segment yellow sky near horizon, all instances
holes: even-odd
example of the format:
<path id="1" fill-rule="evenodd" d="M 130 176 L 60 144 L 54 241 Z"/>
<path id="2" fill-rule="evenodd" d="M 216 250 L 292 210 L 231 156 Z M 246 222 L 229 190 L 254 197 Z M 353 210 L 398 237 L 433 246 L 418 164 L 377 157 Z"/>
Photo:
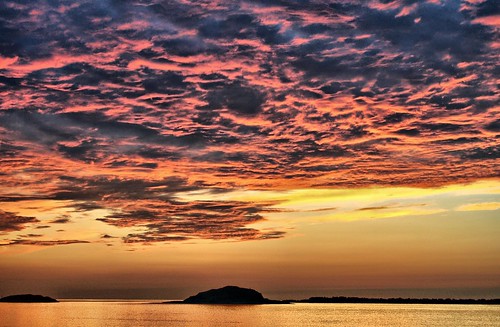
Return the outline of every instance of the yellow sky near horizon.
<path id="1" fill-rule="evenodd" d="M 65 239 L 85 240 L 91 243 L 53 246 L 17 245 L 1 246 L 0 278 L 9 278 L 9 285 L 30 285 L 38 283 L 39 287 L 63 293 L 80 279 L 86 279 L 90 289 L 109 288 L 123 291 L 130 283 L 139 288 L 162 288 L 171 289 L 182 284 L 187 289 L 225 284 L 243 284 L 278 293 L 280 289 L 316 290 L 321 289 L 350 288 L 357 289 L 467 287 L 486 288 L 498 285 L 500 266 L 497 257 L 500 252 L 498 210 L 500 183 L 494 179 L 467 184 L 453 185 L 437 188 L 305 189 L 282 191 L 235 191 L 214 196 L 209 193 L 187 192 L 178 197 L 184 201 L 209 201 L 215 199 L 228 201 L 271 202 L 276 203 L 266 212 L 262 213 L 265 219 L 249 225 L 260 230 L 282 230 L 286 233 L 283 238 L 248 241 L 191 239 L 185 241 L 148 244 L 122 242 L 121 238 L 141 227 L 115 227 L 94 219 L 109 213 L 101 209 L 83 213 L 69 211 L 66 206 L 56 202 L 46 206 L 46 211 L 37 216 L 42 226 L 64 213 L 71 221 L 61 225 L 58 232 L 52 224 L 49 228 L 38 229 L 34 226 L 7 235 L 11 237 L 39 233 L 37 240 L 52 240 L 63 234 Z M 34 214 L 33 203 L 18 204 L 18 214 L 27 215 Z M 101 238 L 104 232 L 114 238 Z"/>

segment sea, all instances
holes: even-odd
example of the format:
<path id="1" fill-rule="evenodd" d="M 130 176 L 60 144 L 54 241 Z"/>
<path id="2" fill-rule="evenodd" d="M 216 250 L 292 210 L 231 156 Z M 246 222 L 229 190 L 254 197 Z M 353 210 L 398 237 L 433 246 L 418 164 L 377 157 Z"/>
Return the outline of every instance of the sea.
<path id="1" fill-rule="evenodd" d="M 66 300 L 59 303 L 0 303 L 0 327 L 105 327 L 208 326 L 250 326 L 254 327 L 287 326 L 308 326 L 312 327 L 325 326 L 370 326 L 429 327 L 500 326 L 500 305 L 387 304 L 309 304 L 237 305 L 209 305 L 163 304 L 153 301 L 117 301 L 88 300 L 84 301 Z"/>

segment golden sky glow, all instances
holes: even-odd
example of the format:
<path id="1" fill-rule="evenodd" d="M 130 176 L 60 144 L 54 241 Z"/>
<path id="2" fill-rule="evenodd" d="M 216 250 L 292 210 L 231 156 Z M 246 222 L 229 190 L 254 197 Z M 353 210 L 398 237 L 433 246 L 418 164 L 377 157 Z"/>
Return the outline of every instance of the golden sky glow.
<path id="1" fill-rule="evenodd" d="M 277 296 L 331 295 L 335 292 L 396 292 L 407 294 L 488 296 L 500 294 L 499 240 L 500 176 L 498 157 L 498 11 L 491 0 L 465 1 L 263 1 L 72 1 L 29 2 L 5 0 L 0 5 L 0 293 L 45 291 L 66 297 L 178 297 L 200 288 L 232 283 L 261 289 Z"/>

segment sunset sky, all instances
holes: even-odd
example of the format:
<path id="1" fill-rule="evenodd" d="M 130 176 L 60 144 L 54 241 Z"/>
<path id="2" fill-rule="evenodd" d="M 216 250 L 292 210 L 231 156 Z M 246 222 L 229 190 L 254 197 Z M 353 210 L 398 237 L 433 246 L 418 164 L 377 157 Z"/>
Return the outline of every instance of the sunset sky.
<path id="1" fill-rule="evenodd" d="M 370 1 L 268 0 L 246 1 L 212 0 L 81 0 L 1 0 L 0 5 L 0 296 L 15 293 L 40 293 L 61 298 L 182 298 L 202 290 L 230 284 L 254 288 L 271 298 L 347 295 L 372 296 L 500 297 L 500 238 L 499 91 L 500 6 L 498 0 L 388 0 Z"/>

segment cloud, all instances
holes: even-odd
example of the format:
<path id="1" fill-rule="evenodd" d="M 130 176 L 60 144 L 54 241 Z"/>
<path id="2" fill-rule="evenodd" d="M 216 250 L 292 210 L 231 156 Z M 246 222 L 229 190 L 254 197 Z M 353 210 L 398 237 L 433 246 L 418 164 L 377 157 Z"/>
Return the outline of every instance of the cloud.
<path id="1" fill-rule="evenodd" d="M 81 244 L 90 243 L 89 241 L 75 240 L 36 240 L 20 239 L 16 239 L 14 240 L 10 240 L 5 243 L 2 241 L 0 242 L 0 246 L 21 245 L 44 246 L 53 246 L 62 245 L 77 244 Z"/>
<path id="2" fill-rule="evenodd" d="M 34 217 L 19 216 L 13 213 L 0 210 L 0 233 L 3 233 L 15 231 L 19 231 L 26 228 L 25 224 L 29 224 L 39 222 L 39 220 Z"/>
<path id="3" fill-rule="evenodd" d="M 281 231 L 265 231 L 251 225 L 253 214 L 265 219 L 269 205 L 265 203 L 226 203 L 231 209 L 203 203 L 180 203 L 176 198 L 181 192 L 247 189 L 251 190 L 385 186 L 437 186 L 497 177 L 495 167 L 498 156 L 497 84 L 497 1 L 329 1 L 296 1 L 264 0 L 248 2 L 118 1 L 82 1 L 70 4 L 59 0 L 33 4 L 25 1 L 5 0 L 0 6 L 0 202 L 20 205 L 26 201 L 54 201 L 74 213 L 115 212 L 101 217 L 109 224 L 143 226 L 145 233 L 134 233 L 127 241 L 169 241 L 198 238 L 262 239 L 282 236 Z M 211 218 L 197 229 L 191 225 L 197 218 L 196 209 Z M 189 212 L 175 225 L 181 207 Z M 146 208 L 152 218 L 139 215 Z M 219 220 L 223 227 L 209 228 Z M 236 220 L 223 222 L 231 214 Z"/>
<path id="4" fill-rule="evenodd" d="M 233 39 L 237 38 L 244 39 L 253 37 L 250 33 L 249 29 L 256 27 L 256 19 L 253 15 L 246 13 L 240 13 L 238 14 L 231 14 L 226 18 L 221 20 L 208 18 L 199 26 L 198 30 L 201 36 L 208 38 L 216 38 Z"/>
<path id="5" fill-rule="evenodd" d="M 70 216 L 69 215 L 65 215 L 51 221 L 50 222 L 50 223 L 55 224 L 65 224 L 71 222 Z"/>
<path id="6" fill-rule="evenodd" d="M 361 211 L 366 211 L 383 210 L 389 209 L 392 207 L 386 206 L 377 206 L 373 207 L 366 207 L 358 209 L 356 210 Z"/>
<path id="7" fill-rule="evenodd" d="M 108 234 L 104 234 L 100 237 L 103 239 L 110 239 L 117 238 Z"/>
<path id="8" fill-rule="evenodd" d="M 500 130 L 500 120 L 494 120 L 496 121 L 492 121 L 486 125 L 485 124 L 485 129 L 486 129 L 493 132 L 499 132 Z"/>
<path id="9" fill-rule="evenodd" d="M 495 210 L 500 209 L 500 203 L 498 202 L 483 202 L 479 203 L 476 203 L 461 205 L 454 210 L 459 211 L 474 211 Z"/>
<path id="10" fill-rule="evenodd" d="M 265 99 L 265 94 L 256 88 L 246 86 L 244 82 L 240 81 L 235 81 L 225 84 L 224 84 L 209 92 L 208 93 L 206 99 L 208 103 L 207 109 L 220 109 L 226 107 L 238 114 L 252 116 L 261 112 Z"/>
<path id="11" fill-rule="evenodd" d="M 87 178 L 80 178 L 61 176 L 56 190 L 37 201 L 64 201 L 66 208 L 76 212 L 88 212 L 104 208 L 113 213 L 97 219 L 110 225 L 121 228 L 133 227 L 146 230 L 141 233 L 132 233 L 122 239 L 128 243 L 138 242 L 146 243 L 195 239 L 209 239 L 256 240 L 282 237 L 284 232 L 277 230 L 262 230 L 250 225 L 265 221 L 264 214 L 278 210 L 271 208 L 276 202 L 224 201 L 178 201 L 178 194 L 211 189 L 208 185 L 197 183 L 191 184 L 185 179 L 172 177 L 161 180 L 123 179 L 103 177 Z M 5 214 L 13 221 L 3 227 L 4 231 L 21 230 L 24 223 L 39 221 L 30 217 L 21 217 Z M 48 222 L 52 224 L 66 224 L 73 221 L 69 213 Z M 215 188 L 210 193 L 219 194 L 227 191 Z M 23 198 L 15 198 L 10 201 L 17 202 L 27 201 Z"/>
<path id="12" fill-rule="evenodd" d="M 123 240 L 128 243 L 140 242 L 144 243 L 170 241 L 179 241 L 198 238 L 218 240 L 222 239 L 245 240 L 267 239 L 283 237 L 284 232 L 275 230 L 271 231 L 265 231 L 249 227 L 248 225 L 264 221 L 263 213 L 273 211 L 268 207 L 274 203 L 260 203 L 225 201 L 194 201 L 190 202 L 170 201 L 149 201 L 149 206 L 140 207 L 136 204 L 135 209 L 121 210 L 98 220 L 117 227 L 141 227 L 147 230 L 142 233 L 135 233 L 127 235 Z"/>

